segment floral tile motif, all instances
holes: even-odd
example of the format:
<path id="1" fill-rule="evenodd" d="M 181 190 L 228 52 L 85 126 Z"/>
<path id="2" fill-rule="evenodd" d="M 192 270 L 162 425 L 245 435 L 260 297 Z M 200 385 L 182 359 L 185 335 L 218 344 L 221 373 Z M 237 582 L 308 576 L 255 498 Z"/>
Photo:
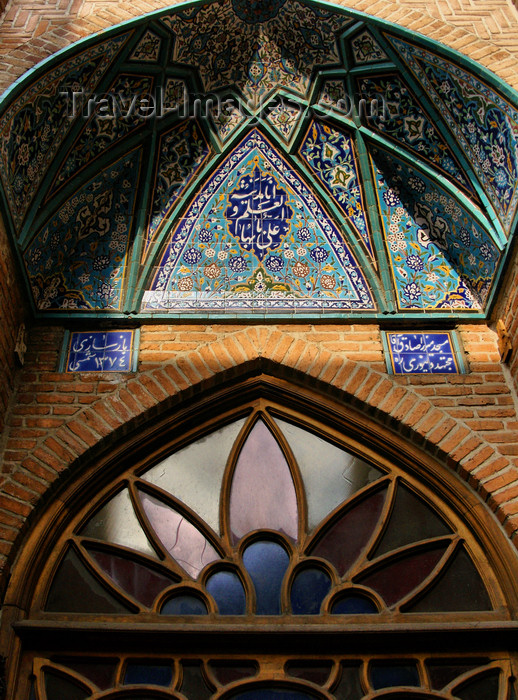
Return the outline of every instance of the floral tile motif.
<path id="1" fill-rule="evenodd" d="M 423 86 L 450 127 L 474 168 L 501 220 L 506 232 L 510 233 L 518 205 L 518 112 L 502 96 L 473 74 L 454 64 L 418 47 L 393 37 L 388 38 L 401 54 Z"/>
<path id="2" fill-rule="evenodd" d="M 228 0 L 216 0 L 212 3 L 185 9 L 161 19 L 175 34 L 174 60 L 180 63 L 198 67 L 204 90 L 209 91 L 237 85 L 252 108 L 256 109 L 271 94 L 278 89 L 287 88 L 306 98 L 310 85 L 313 67 L 339 63 L 340 59 L 335 36 L 351 22 L 344 15 L 331 12 L 320 7 L 304 5 L 296 0 L 269 2 L 257 13 L 258 3 L 252 3 L 249 11 L 244 10 L 246 3 Z"/>
<path id="3" fill-rule="evenodd" d="M 358 80 L 358 86 L 361 97 L 369 101 L 377 100 L 384 105 L 384 119 L 379 116 L 367 119 L 371 129 L 390 137 L 398 143 L 403 143 L 422 158 L 456 181 L 464 189 L 473 195 L 473 189 L 445 140 L 417 100 L 404 80 L 395 75 L 363 77 Z"/>
<path id="4" fill-rule="evenodd" d="M 97 157 L 106 153 L 107 149 L 146 124 L 145 120 L 135 107 L 134 96 L 150 94 L 153 89 L 154 79 L 149 76 L 144 76 L 121 74 L 115 79 L 105 93 L 107 100 L 106 106 L 115 118 L 106 118 L 107 109 L 95 110 L 83 128 L 78 138 L 72 147 L 61 168 L 48 195 L 47 200 L 52 196 L 84 167 Z"/>
<path id="5" fill-rule="evenodd" d="M 9 106 L 0 119 L 0 173 L 16 229 L 20 230 L 23 220 L 49 165 L 75 121 L 72 91 L 88 93 L 94 90 L 111 62 L 130 36 L 126 33 L 97 44 L 48 71 Z M 80 107 L 78 103 L 76 113 L 80 114 Z"/>
<path id="6" fill-rule="evenodd" d="M 194 177 L 208 157 L 210 150 L 199 124 L 193 119 L 187 119 L 161 136 L 158 152 L 159 153 L 153 193 L 153 201 L 144 249 L 145 254 L 154 238 L 183 191 L 188 187 Z"/>
<path id="7" fill-rule="evenodd" d="M 40 310 L 115 310 L 121 307 L 124 271 L 140 172 L 141 150 L 136 150 L 109 166 L 72 196 L 37 235 L 24 253 L 24 259 L 36 306 Z"/>
<path id="8" fill-rule="evenodd" d="M 211 114 L 216 130 L 219 142 L 222 146 L 226 141 L 235 131 L 239 126 L 245 122 L 247 118 L 235 101 L 230 99 L 211 109 Z"/>
<path id="9" fill-rule="evenodd" d="M 144 297 L 143 310 L 172 310 L 249 312 L 270 310 L 280 312 L 358 309 L 374 310 L 375 304 L 363 275 L 341 234 L 318 201 L 288 164 L 257 130 L 253 130 L 229 155 L 195 198 L 173 234 L 160 262 L 159 270 Z"/>
<path id="10" fill-rule="evenodd" d="M 282 138 L 288 144 L 294 132 L 300 121 L 302 112 L 301 107 L 293 103 L 288 102 L 281 97 L 270 109 L 270 104 L 266 109 L 267 113 L 266 118 L 269 123 Z"/>
<path id="11" fill-rule="evenodd" d="M 130 56 L 130 61 L 149 62 L 157 62 L 160 54 L 161 40 L 154 32 L 147 30 Z"/>
<path id="12" fill-rule="evenodd" d="M 385 238 L 400 310 L 481 310 L 487 299 L 500 256 L 499 252 L 488 233 L 477 224 L 467 210 L 433 181 L 401 160 L 378 149 L 372 149 L 372 160 Z"/>
<path id="13" fill-rule="evenodd" d="M 363 65 L 383 61 L 388 59 L 387 55 L 382 49 L 379 44 L 368 30 L 365 30 L 350 41 L 354 62 L 358 65 Z"/>
<path id="14" fill-rule="evenodd" d="M 176 78 L 168 78 L 162 93 L 162 103 L 163 111 L 166 112 L 170 110 L 180 110 L 186 102 L 188 98 L 186 86 L 184 81 Z"/>
<path id="15" fill-rule="evenodd" d="M 335 110 L 342 113 L 349 114 L 351 107 L 350 99 L 346 91 L 343 80 L 337 79 L 339 80 L 326 80 L 322 87 L 319 98 L 319 106 L 332 110 Z"/>
<path id="16" fill-rule="evenodd" d="M 299 150 L 299 154 L 312 170 L 346 216 L 347 220 L 366 249 L 370 257 L 374 260 L 374 254 L 369 229 L 353 140 L 351 135 L 347 132 L 314 120 L 311 124 Z"/>

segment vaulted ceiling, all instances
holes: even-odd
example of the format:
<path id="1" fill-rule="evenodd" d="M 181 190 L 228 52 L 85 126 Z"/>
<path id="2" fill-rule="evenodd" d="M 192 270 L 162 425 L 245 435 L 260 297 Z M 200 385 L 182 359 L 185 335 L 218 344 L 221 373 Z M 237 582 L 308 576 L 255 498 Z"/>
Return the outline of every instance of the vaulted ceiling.
<path id="1" fill-rule="evenodd" d="M 295 0 L 215 0 L 158 12 L 76 44 L 30 72 L 2 98 L 0 117 L 0 169 L 4 218 L 19 254 L 36 316 L 191 316 L 335 316 L 451 318 L 454 313 L 483 318 L 491 305 L 516 224 L 518 203 L 518 103 L 515 94 L 478 66 L 419 37 L 351 11 Z"/>

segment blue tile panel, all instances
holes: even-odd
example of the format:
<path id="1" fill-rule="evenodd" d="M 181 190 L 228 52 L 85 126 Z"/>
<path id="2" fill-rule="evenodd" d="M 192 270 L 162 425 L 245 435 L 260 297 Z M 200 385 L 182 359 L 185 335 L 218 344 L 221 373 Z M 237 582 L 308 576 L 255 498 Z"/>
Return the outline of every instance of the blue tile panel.
<path id="1" fill-rule="evenodd" d="M 452 373 L 459 373 L 459 368 L 456 358 L 451 338 L 449 333 L 404 333 L 388 332 L 387 336 L 392 368 L 395 374 Z"/>
<path id="2" fill-rule="evenodd" d="M 393 45 L 400 53 L 421 83 L 454 134 L 476 172 L 500 218 L 505 229 L 509 234 L 518 206 L 518 112 L 498 93 L 477 77 L 458 66 L 428 51 L 393 37 L 389 37 Z"/>
<path id="3" fill-rule="evenodd" d="M 73 110 L 72 98 L 65 93 L 68 87 L 90 93 L 94 90 L 110 64 L 130 35 L 126 33 L 97 44 L 65 61 L 47 72 L 12 103 L 0 119 L 0 173 L 15 226 L 19 229 L 29 206 L 46 173 L 48 167 L 70 129 L 80 117 L 80 109 L 75 119 L 71 118 Z"/>
<path id="4" fill-rule="evenodd" d="M 121 308 L 123 287 L 140 170 L 141 152 L 136 150 L 107 167 L 69 198 L 47 224 L 37 234 L 24 253 L 24 260 L 31 287 L 37 310 L 112 310 Z"/>
<path id="5" fill-rule="evenodd" d="M 300 155 L 320 181 L 344 214 L 359 240 L 363 243 L 370 257 L 374 259 L 374 255 L 363 197 L 361 181 L 358 170 L 357 159 L 352 135 L 345 130 L 313 120 L 299 150 Z"/>
<path id="6" fill-rule="evenodd" d="M 71 334 L 66 363 L 66 372 L 93 372 L 108 371 L 127 372 L 132 370 L 133 331 L 117 331 L 95 332 L 75 332 Z"/>
<path id="7" fill-rule="evenodd" d="M 447 143 L 430 117 L 419 103 L 404 80 L 396 75 L 362 77 L 357 81 L 360 94 L 370 104 L 372 100 L 378 100 L 378 116 L 369 117 L 368 122 L 370 128 L 393 139 L 398 143 L 406 145 L 409 149 L 451 178 L 473 196 L 474 191 Z M 371 114 L 367 108 L 367 115 Z"/>
<path id="8" fill-rule="evenodd" d="M 237 145 L 196 196 L 177 226 L 162 257 L 157 273 L 144 297 L 143 310 L 175 309 L 180 310 L 240 311 L 251 312 L 265 309 L 282 312 L 355 309 L 374 310 L 375 304 L 367 283 L 342 234 L 314 195 L 268 141 L 254 129 Z"/>
<path id="9" fill-rule="evenodd" d="M 422 173 L 395 156 L 379 149 L 372 149 L 372 159 L 386 246 L 396 291 L 399 310 L 476 310 L 484 308 L 501 254 L 490 236 L 452 195 Z"/>
<path id="10" fill-rule="evenodd" d="M 100 99 L 106 99 L 105 108 L 100 110 L 94 110 L 89 119 L 85 119 L 85 124 L 76 141 L 67 155 L 47 196 L 47 200 L 52 196 L 83 169 L 99 156 L 105 156 L 107 150 L 125 138 L 146 125 L 146 121 L 132 102 L 136 97 L 151 94 L 154 84 L 154 79 L 149 76 L 141 76 L 126 74 L 120 74 L 112 83 Z"/>

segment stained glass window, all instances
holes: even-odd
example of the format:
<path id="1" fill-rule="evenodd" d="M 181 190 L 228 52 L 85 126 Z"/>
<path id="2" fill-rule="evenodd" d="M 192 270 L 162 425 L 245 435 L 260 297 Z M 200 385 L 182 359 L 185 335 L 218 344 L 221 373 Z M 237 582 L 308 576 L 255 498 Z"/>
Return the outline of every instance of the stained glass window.
<path id="1" fill-rule="evenodd" d="M 199 436 L 126 471 L 77 518 L 45 575 L 48 581 L 35 600 L 36 615 L 57 625 L 72 623 L 76 640 L 82 625 L 97 625 L 100 616 L 112 636 L 84 654 L 57 643 L 60 653 L 33 657 L 35 700 L 90 698 L 108 690 L 144 700 L 163 697 L 193 700 L 217 698 L 362 700 L 398 690 L 397 698 L 434 697 L 502 699 L 508 683 L 508 668 L 500 656 L 449 656 L 442 651 L 389 654 L 374 647 L 366 653 L 339 652 L 331 641 L 351 628 L 379 634 L 384 627 L 444 620 L 491 618 L 502 603 L 481 552 L 470 539 L 459 515 L 438 501 L 430 489 L 406 469 L 359 449 L 360 445 L 277 409 L 256 406 L 245 416 L 196 432 Z M 139 629 L 146 630 L 149 649 L 137 641 Z M 322 647 L 303 635 L 324 634 Z M 126 628 L 129 646 L 116 635 Z M 283 642 L 282 629 L 291 641 Z"/>

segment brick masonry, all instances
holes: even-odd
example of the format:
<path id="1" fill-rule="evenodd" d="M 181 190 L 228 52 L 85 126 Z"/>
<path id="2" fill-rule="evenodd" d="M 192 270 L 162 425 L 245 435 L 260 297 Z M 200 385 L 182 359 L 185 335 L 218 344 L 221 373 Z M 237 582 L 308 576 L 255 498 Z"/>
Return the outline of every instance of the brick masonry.
<path id="1" fill-rule="evenodd" d="M 122 436 L 131 421 L 132 428 L 169 407 L 174 399 L 207 381 L 214 384 L 258 358 L 265 358 L 284 376 L 299 372 L 328 385 L 330 391 L 339 393 L 345 401 L 418 445 L 459 473 L 487 501 L 511 538 L 518 544 L 518 454 L 516 400 L 499 362 L 495 333 L 484 325 L 462 325 L 460 332 L 471 374 L 461 376 L 418 376 L 394 377 L 386 373 L 379 326 L 375 325 L 290 325 L 285 326 L 201 325 L 158 325 L 142 327 L 139 371 L 131 374 L 68 374 L 56 372 L 65 329 L 45 326 L 33 328 L 29 352 L 9 415 L 0 488 L 0 515 L 5 524 L 0 530 L 0 564 L 6 574 L 12 549 L 33 510 L 45 500 L 50 487 L 99 448 Z"/>

